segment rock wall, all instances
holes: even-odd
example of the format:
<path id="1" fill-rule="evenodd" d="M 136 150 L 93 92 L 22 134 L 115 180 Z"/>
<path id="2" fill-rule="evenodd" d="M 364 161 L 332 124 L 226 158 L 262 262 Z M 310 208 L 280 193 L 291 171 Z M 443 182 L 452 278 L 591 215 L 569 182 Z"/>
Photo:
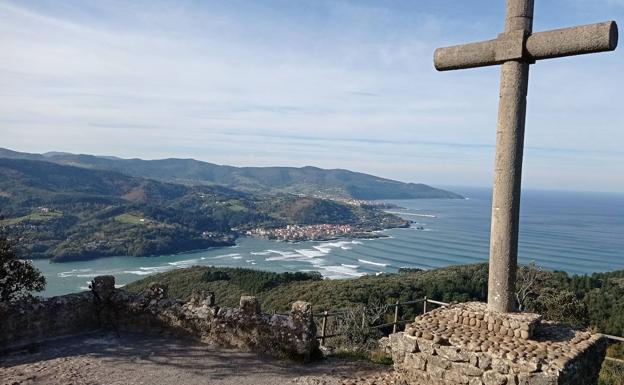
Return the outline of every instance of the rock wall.
<path id="1" fill-rule="evenodd" d="M 59 336 L 77 334 L 97 330 L 99 326 L 98 310 L 93 299 L 93 294 L 88 292 L 49 298 L 42 301 L 37 300 L 7 304 L 0 302 L 0 352 L 19 346 L 23 346 L 35 343 L 42 340 Z"/>
<path id="2" fill-rule="evenodd" d="M 405 332 L 391 335 L 389 340 L 396 371 L 409 384 L 525 385 L 587 385 L 596 384 L 606 348 L 606 341 L 602 336 L 579 330 L 574 330 L 566 326 L 547 322 L 536 322 L 537 318 L 531 315 L 524 317 L 514 313 L 507 319 L 505 314 L 490 315 L 484 304 L 468 303 L 437 309 L 416 318 L 415 322 L 407 326 Z M 513 332 L 501 333 L 502 326 L 509 330 L 532 330 L 531 339 Z M 494 331 L 490 325 L 499 325 L 499 320 L 501 327 Z M 480 323 L 472 320 L 491 320 Z M 515 323 L 519 318 L 527 322 Z"/>
<path id="3" fill-rule="evenodd" d="M 58 336 L 82 333 L 103 329 L 119 331 L 134 331 L 144 333 L 166 333 L 194 338 L 212 345 L 265 353 L 277 356 L 299 359 L 309 359 L 319 351 L 311 305 L 305 302 L 295 302 L 289 315 L 271 315 L 263 314 L 259 303 L 255 297 L 242 296 L 239 308 L 221 308 L 216 305 L 214 293 L 197 291 L 188 302 L 166 298 L 167 287 L 154 282 L 145 293 L 135 294 L 114 288 L 114 278 L 110 276 L 95 277 L 90 292 L 74 294 L 26 303 L 6 304 L 0 307 L 0 351 L 25 345 Z"/>

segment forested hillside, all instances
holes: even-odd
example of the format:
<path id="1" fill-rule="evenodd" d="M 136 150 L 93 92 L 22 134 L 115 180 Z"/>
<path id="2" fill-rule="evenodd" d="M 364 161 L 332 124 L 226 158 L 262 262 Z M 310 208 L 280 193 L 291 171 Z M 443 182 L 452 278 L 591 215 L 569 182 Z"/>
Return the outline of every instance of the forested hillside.
<path id="1" fill-rule="evenodd" d="M 475 300 L 485 301 L 487 297 L 487 264 L 476 264 L 450 267 L 425 271 L 407 270 L 398 273 L 341 280 L 322 280 L 317 273 L 299 273 L 298 279 L 285 279 L 289 275 L 241 269 L 201 267 L 176 270 L 151 276 L 128 285 L 127 290 L 138 291 L 146 289 L 150 282 L 158 281 L 168 284 L 171 298 L 188 298 L 196 287 L 216 292 L 217 302 L 223 306 L 236 306 L 241 294 L 252 294 L 258 296 L 265 310 L 287 311 L 291 303 L 297 300 L 305 300 L 312 303 L 316 311 L 344 308 L 360 304 L 393 303 L 398 299 L 402 302 L 426 297 L 447 302 Z M 518 290 L 527 293 L 520 298 L 524 309 L 542 314 L 548 319 L 583 326 L 591 326 L 606 334 L 624 335 L 624 271 L 597 273 L 587 276 L 571 276 L 563 272 L 547 272 L 531 267 L 521 267 L 519 271 Z M 404 308 L 403 318 L 413 317 L 418 308 Z"/>
<path id="2" fill-rule="evenodd" d="M 232 245 L 240 232 L 253 227 L 278 227 L 290 224 L 353 224 L 365 230 L 374 230 L 406 224 L 404 220 L 375 208 L 350 205 L 329 200 L 303 197 L 288 194 L 270 195 L 258 195 L 218 186 L 197 185 L 193 186 L 168 183 L 126 175 L 115 171 L 95 170 L 40 161 L 0 158 L 0 225 L 12 239 L 18 240 L 20 254 L 25 258 L 53 258 L 54 262 L 119 255 L 145 256 L 172 253 L 217 246 Z"/>

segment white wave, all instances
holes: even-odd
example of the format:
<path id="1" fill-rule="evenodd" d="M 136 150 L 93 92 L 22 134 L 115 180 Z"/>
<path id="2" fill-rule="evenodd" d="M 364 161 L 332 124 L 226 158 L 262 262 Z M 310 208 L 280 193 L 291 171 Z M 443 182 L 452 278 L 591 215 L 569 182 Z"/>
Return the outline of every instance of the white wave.
<path id="1" fill-rule="evenodd" d="M 231 258 L 236 260 L 244 258 L 241 256 L 232 256 Z"/>
<path id="2" fill-rule="evenodd" d="M 389 264 L 383 263 L 382 263 L 371 261 L 360 259 L 357 260 L 362 263 L 367 264 L 378 266 L 387 267 L 388 265 Z"/>
<path id="3" fill-rule="evenodd" d="M 349 268 L 356 269 L 360 266 L 358 265 L 354 265 L 344 264 L 340 264 L 343 266 Z"/>
<path id="4" fill-rule="evenodd" d="M 284 251 L 276 250 L 268 249 L 270 250 L 266 250 L 270 253 L 277 254 L 284 256 L 293 255 L 297 255 L 291 251 Z"/>
<path id="5" fill-rule="evenodd" d="M 121 273 L 127 274 L 140 275 L 140 276 L 153 274 L 155 272 L 150 271 L 140 270 L 125 270 Z"/>
<path id="6" fill-rule="evenodd" d="M 335 265 L 328 266 L 324 266 L 320 269 L 323 276 L 332 279 L 339 278 L 356 277 L 360 277 L 366 274 L 365 273 L 359 272 L 356 269 L 348 267 Z"/>
<path id="7" fill-rule="evenodd" d="M 92 269 L 74 269 L 65 272 L 61 272 L 57 273 L 57 277 L 61 278 L 65 278 L 74 276 L 78 276 L 78 274 L 86 273 L 92 271 Z M 96 274 L 92 276 L 96 276 L 99 274 Z M 92 275 L 87 275 L 90 276 Z"/>
<path id="8" fill-rule="evenodd" d="M 309 259 L 305 261 L 308 262 L 312 265 L 316 267 L 321 267 L 325 265 L 326 260 L 321 258 L 312 258 L 314 259 Z"/>
<path id="9" fill-rule="evenodd" d="M 189 266 L 197 263 L 201 259 L 190 259 L 188 260 L 183 260 L 174 262 L 170 262 L 167 264 L 174 266 Z"/>
<path id="10" fill-rule="evenodd" d="M 331 250 L 329 248 L 320 246 L 313 246 L 313 248 L 324 254 L 326 254 L 330 253 Z"/>
<path id="11" fill-rule="evenodd" d="M 175 267 L 174 266 L 170 266 L 164 265 L 166 266 L 161 266 L 143 267 L 139 267 L 140 270 L 147 271 L 151 273 L 155 273 L 168 271 Z"/>
<path id="12" fill-rule="evenodd" d="M 326 248 L 340 248 L 349 245 L 353 244 L 357 244 L 356 241 L 338 241 L 334 242 L 326 242 L 319 245 L 319 247 Z"/>
<path id="13" fill-rule="evenodd" d="M 250 254 L 255 255 L 263 256 L 272 254 L 274 252 L 270 250 L 265 250 L 267 251 L 255 252 L 250 252 Z"/>
<path id="14" fill-rule="evenodd" d="M 433 218 L 437 218 L 437 216 L 432 214 L 423 214 L 407 212 L 391 211 L 386 211 L 387 213 L 399 215 L 412 216 L 418 217 Z"/>
<path id="15" fill-rule="evenodd" d="M 310 258 L 314 258 L 326 255 L 326 253 L 318 251 L 319 250 L 305 249 L 297 249 L 294 251 L 306 257 Z"/>
<path id="16" fill-rule="evenodd" d="M 278 256 L 274 256 L 265 258 L 265 261 L 274 261 L 293 260 L 301 260 L 302 258 L 303 257 L 299 254 L 295 253 L 280 253 L 280 255 Z"/>
<path id="17" fill-rule="evenodd" d="M 78 274 L 74 275 L 75 277 L 84 278 L 93 278 L 102 274 L 98 273 L 92 273 L 90 274 Z"/>
<path id="18" fill-rule="evenodd" d="M 231 258 L 238 256 L 240 256 L 240 254 L 238 253 L 232 253 L 228 254 L 220 255 L 210 258 L 212 259 L 216 259 Z"/>

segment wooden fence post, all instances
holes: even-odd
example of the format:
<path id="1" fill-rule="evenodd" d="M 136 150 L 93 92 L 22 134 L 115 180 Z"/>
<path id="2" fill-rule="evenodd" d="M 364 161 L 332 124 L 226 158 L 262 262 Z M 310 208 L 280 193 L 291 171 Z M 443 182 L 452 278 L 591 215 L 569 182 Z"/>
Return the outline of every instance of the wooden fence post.
<path id="1" fill-rule="evenodd" d="M 424 297 L 423 308 L 423 313 L 424 315 L 427 311 L 427 305 L 428 299 L 427 301 L 427 296 Z"/>
<path id="2" fill-rule="evenodd" d="M 366 312 L 367 308 L 368 307 L 364 306 L 362 312 L 362 328 L 364 329 L 366 326 Z"/>
<path id="3" fill-rule="evenodd" d="M 393 334 L 396 333 L 398 319 L 399 309 L 399 300 L 397 299 L 395 304 L 395 308 L 393 326 Z"/>
<path id="4" fill-rule="evenodd" d="M 325 341 L 327 317 L 328 316 L 328 312 L 327 310 L 323 312 L 322 326 L 321 329 L 321 340 L 320 345 L 323 346 L 324 346 Z"/>

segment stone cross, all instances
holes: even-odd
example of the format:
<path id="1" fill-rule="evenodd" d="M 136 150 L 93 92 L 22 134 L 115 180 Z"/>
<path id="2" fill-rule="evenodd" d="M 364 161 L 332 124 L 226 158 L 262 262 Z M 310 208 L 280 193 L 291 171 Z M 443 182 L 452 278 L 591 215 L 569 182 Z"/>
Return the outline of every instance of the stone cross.
<path id="1" fill-rule="evenodd" d="M 514 292 L 516 275 L 522 163 L 529 67 L 537 60 L 614 50 L 617 46 L 618 34 L 617 25 L 613 21 L 544 32 L 532 33 L 534 0 L 507 0 L 507 11 L 504 31 L 497 39 L 481 42 L 436 49 L 434 56 L 434 63 L 437 70 L 442 71 L 497 65 L 502 65 L 497 132 L 490 243 L 488 294 L 488 309 L 499 312 L 511 312 L 515 310 Z"/>

